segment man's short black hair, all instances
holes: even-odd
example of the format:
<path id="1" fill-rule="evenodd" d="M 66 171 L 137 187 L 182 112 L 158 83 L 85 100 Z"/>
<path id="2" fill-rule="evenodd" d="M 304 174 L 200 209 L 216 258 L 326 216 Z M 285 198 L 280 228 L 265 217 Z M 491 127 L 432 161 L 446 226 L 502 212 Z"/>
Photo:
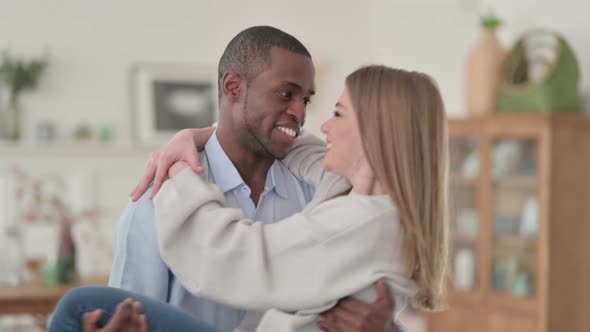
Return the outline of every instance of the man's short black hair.
<path id="1" fill-rule="evenodd" d="M 243 30 L 230 41 L 221 57 L 218 67 L 218 87 L 219 97 L 221 97 L 222 91 L 222 82 L 224 73 L 228 71 L 232 71 L 246 78 L 248 83 L 252 80 L 269 65 L 271 60 L 270 53 L 271 48 L 275 47 L 287 50 L 311 58 L 311 55 L 302 43 L 294 37 L 289 34 L 271 26 L 255 26 Z"/>

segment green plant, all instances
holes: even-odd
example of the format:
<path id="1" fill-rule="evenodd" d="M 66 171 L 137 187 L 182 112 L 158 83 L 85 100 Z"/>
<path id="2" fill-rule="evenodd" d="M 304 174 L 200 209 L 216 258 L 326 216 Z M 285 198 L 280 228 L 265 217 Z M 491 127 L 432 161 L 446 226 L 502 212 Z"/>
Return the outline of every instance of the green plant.
<path id="1" fill-rule="evenodd" d="M 41 77 L 45 71 L 48 65 L 48 58 L 45 56 L 41 58 L 34 58 L 29 60 L 21 58 L 17 58 L 12 56 L 5 50 L 2 55 L 2 62 L 0 65 L 0 81 L 8 86 L 10 94 L 9 97 L 9 102 L 13 105 L 17 104 L 20 94 L 25 91 L 33 91 L 38 85 Z"/>

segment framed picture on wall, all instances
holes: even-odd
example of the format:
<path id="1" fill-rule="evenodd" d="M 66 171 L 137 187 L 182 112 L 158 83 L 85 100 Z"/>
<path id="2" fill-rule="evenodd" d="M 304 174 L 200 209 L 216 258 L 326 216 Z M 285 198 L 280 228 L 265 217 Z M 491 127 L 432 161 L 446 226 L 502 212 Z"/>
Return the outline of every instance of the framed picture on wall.
<path id="1" fill-rule="evenodd" d="M 185 128 L 204 127 L 210 126 L 217 120 L 217 74 L 215 66 L 148 64 L 134 65 L 131 71 L 131 105 L 133 110 L 132 123 L 135 138 L 143 145 L 160 145 L 178 131 Z"/>

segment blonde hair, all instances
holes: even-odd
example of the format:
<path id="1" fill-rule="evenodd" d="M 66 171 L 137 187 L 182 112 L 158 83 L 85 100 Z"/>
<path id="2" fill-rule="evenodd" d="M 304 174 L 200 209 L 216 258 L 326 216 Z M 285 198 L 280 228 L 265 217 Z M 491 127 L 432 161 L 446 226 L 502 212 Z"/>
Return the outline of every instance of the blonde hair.
<path id="1" fill-rule="evenodd" d="M 373 65 L 358 69 L 346 78 L 346 85 L 358 117 L 360 131 L 366 155 L 374 170 L 377 178 L 387 191 L 398 209 L 404 237 L 404 257 L 409 277 L 417 283 L 418 291 L 413 302 L 422 309 L 437 310 L 446 306 L 446 296 L 448 255 L 447 187 L 448 165 L 448 141 L 444 105 L 436 84 L 429 76 L 421 73 Z"/>

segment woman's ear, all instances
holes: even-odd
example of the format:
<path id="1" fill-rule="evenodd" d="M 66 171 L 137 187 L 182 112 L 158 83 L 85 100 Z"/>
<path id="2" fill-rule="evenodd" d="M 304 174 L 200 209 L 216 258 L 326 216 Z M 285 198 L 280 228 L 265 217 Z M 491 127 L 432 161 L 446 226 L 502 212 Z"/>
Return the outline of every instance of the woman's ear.
<path id="1" fill-rule="evenodd" d="M 222 96 L 227 98 L 231 101 L 239 101 L 241 97 L 242 91 L 241 84 L 242 80 L 241 76 L 233 72 L 226 72 L 223 77 L 221 86 L 222 90 Z"/>

